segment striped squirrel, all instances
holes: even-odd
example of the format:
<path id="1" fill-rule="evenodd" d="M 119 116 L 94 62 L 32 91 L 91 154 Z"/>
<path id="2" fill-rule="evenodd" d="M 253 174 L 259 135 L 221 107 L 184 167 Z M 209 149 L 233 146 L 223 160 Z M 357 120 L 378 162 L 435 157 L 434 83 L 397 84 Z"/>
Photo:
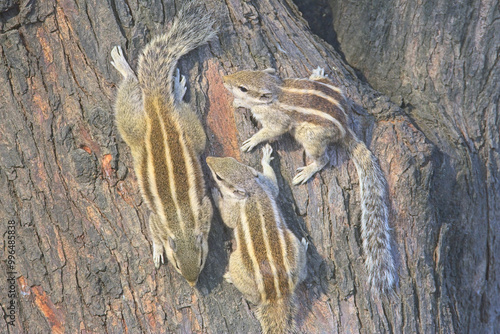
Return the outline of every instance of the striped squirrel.
<path id="1" fill-rule="evenodd" d="M 308 79 L 289 79 L 281 80 L 275 73 L 274 68 L 261 71 L 241 71 L 224 77 L 224 84 L 234 97 L 234 107 L 249 108 L 256 119 L 261 123 L 262 127 L 257 133 L 243 143 L 242 151 L 250 151 L 258 144 L 278 137 L 288 131 L 303 146 L 307 155 L 314 161 L 310 164 L 298 169 L 299 173 L 293 179 L 293 185 L 304 184 L 317 172 L 324 168 L 329 161 L 327 151 L 329 144 L 336 143 L 343 145 L 354 161 L 360 181 L 362 213 L 361 222 L 361 231 L 363 250 L 366 258 L 365 262 L 369 276 L 369 284 L 377 291 L 386 291 L 392 287 L 396 278 L 394 261 L 391 252 L 390 236 L 388 222 L 389 209 L 387 204 L 386 181 L 375 156 L 348 126 L 347 105 L 342 91 L 334 86 L 324 74 L 324 70 L 318 66 Z"/>
<path id="2" fill-rule="evenodd" d="M 153 244 L 153 255 L 154 263 L 157 268 L 164 262 L 163 254 L 165 250 L 168 259 L 191 286 L 195 285 L 199 275 L 204 266 L 208 250 L 207 240 L 211 222 L 213 209 L 205 188 L 204 178 L 199 158 L 205 147 L 206 137 L 203 127 L 195 112 L 182 100 L 186 91 L 185 78 L 179 75 L 179 70 L 174 74 L 179 58 L 197 47 L 206 43 L 215 37 L 214 22 L 211 17 L 198 1 L 191 1 L 181 8 L 167 33 L 156 37 L 146 45 L 140 56 L 137 77 L 125 59 L 119 46 L 114 47 L 111 53 L 113 66 L 121 73 L 124 79 L 119 86 L 115 107 L 116 124 L 121 135 L 130 148 L 134 161 L 134 166 L 143 197 L 151 211 L 149 218 L 149 226 Z"/>
<path id="3" fill-rule="evenodd" d="M 262 173 L 229 157 L 224 158 L 208 157 L 206 160 L 218 188 L 212 190 L 212 196 L 225 224 L 234 230 L 236 248 L 230 256 L 228 273 L 224 277 L 236 286 L 249 301 L 257 305 L 257 316 L 265 333 L 290 333 L 296 331 L 294 317 L 296 312 L 295 295 L 296 286 L 306 277 L 306 253 L 308 244 L 304 238 L 300 241 L 287 227 L 276 201 L 279 190 L 274 171 L 270 165 L 272 149 L 267 145 L 263 148 Z"/>

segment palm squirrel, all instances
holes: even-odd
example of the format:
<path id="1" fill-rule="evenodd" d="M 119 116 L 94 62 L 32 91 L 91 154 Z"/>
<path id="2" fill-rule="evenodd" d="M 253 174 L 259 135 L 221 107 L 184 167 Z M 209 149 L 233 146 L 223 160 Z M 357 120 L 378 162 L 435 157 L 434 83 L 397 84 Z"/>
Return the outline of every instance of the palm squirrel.
<path id="1" fill-rule="evenodd" d="M 236 286 L 249 301 L 257 305 L 257 316 L 265 333 L 290 333 L 296 331 L 294 317 L 296 312 L 295 299 L 295 288 L 306 277 L 306 259 L 307 243 L 305 239 L 300 240 L 289 230 L 277 205 L 276 200 L 279 190 L 274 171 L 270 165 L 272 149 L 267 144 L 263 149 L 262 167 L 263 173 L 238 162 L 233 158 L 206 157 L 207 162 L 218 188 L 212 190 L 212 196 L 225 224 L 234 230 L 236 248 L 230 256 L 228 273 L 224 277 Z"/>
<path id="2" fill-rule="evenodd" d="M 215 37 L 216 31 L 212 27 L 214 22 L 210 15 L 198 1 L 191 1 L 181 8 L 167 33 L 156 37 L 144 47 L 138 63 L 138 75 L 137 77 L 125 59 L 119 46 L 114 47 L 111 53 L 113 59 L 112 64 L 122 75 L 124 79 L 119 86 L 115 107 L 116 124 L 121 135 L 130 148 L 134 161 L 134 166 L 143 197 L 152 212 L 149 217 L 149 226 L 153 244 L 153 255 L 154 263 L 157 268 L 164 262 L 163 253 L 165 249 L 168 259 L 191 286 L 195 285 L 204 266 L 208 250 L 207 240 L 211 222 L 213 209 L 205 188 L 204 178 L 199 158 L 205 147 L 206 135 L 201 123 L 196 114 L 183 99 L 186 90 L 185 79 L 176 68 L 179 58 Z"/>
<path id="3" fill-rule="evenodd" d="M 249 108 L 256 119 L 261 123 L 262 127 L 257 133 L 243 143 L 242 151 L 250 151 L 260 143 L 274 139 L 288 131 L 303 146 L 307 155 L 314 161 L 310 164 L 298 169 L 299 173 L 293 179 L 293 184 L 304 184 L 317 172 L 324 168 L 329 161 L 327 151 L 329 144 L 336 143 L 343 145 L 355 164 L 360 181 L 362 211 L 361 224 L 361 232 L 365 262 L 369 275 L 369 284 L 377 291 L 385 291 L 392 287 L 396 278 L 394 261 L 391 252 L 390 236 L 388 222 L 389 211 L 387 202 L 386 181 L 375 156 L 355 134 L 348 125 L 348 106 L 341 90 L 333 85 L 331 81 L 324 75 L 324 70 L 318 67 L 308 79 L 280 79 L 272 68 L 262 71 L 241 71 L 224 77 L 224 84 L 234 97 L 234 107 Z"/>

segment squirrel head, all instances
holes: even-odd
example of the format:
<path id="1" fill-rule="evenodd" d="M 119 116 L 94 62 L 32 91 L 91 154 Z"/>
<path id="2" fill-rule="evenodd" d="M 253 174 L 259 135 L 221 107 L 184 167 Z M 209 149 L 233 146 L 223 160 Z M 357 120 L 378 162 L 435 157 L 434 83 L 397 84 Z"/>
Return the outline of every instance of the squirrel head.
<path id="1" fill-rule="evenodd" d="M 195 217 L 189 217 L 197 220 L 196 228 L 192 229 L 188 228 L 184 229 L 179 226 L 179 228 L 172 228 L 163 234 L 162 239 L 164 247 L 168 260 L 193 288 L 196 285 L 198 278 L 205 265 L 208 252 L 208 238 L 213 210 L 209 198 L 205 196 Z"/>
<path id="2" fill-rule="evenodd" d="M 180 236 L 176 238 L 174 235 L 168 236 L 167 240 L 164 244 L 167 258 L 176 269 L 187 281 L 191 286 L 195 286 L 197 282 L 199 275 L 205 264 L 208 251 L 208 233 L 200 232 L 189 235 Z"/>
<path id="3" fill-rule="evenodd" d="M 262 71 L 248 71 L 250 70 L 240 71 L 223 77 L 224 85 L 234 96 L 233 106 L 237 107 L 252 108 L 252 106 L 269 104 L 273 103 L 277 98 L 283 81 L 275 75 L 275 70 L 270 68 Z"/>
<path id="4" fill-rule="evenodd" d="M 206 160 L 207 164 L 211 171 L 214 179 L 222 196 L 229 199 L 238 200 L 243 200 L 249 196 L 257 184 L 258 172 L 253 168 L 240 163 L 231 157 L 226 157 L 222 158 L 216 157 L 207 157 Z"/>

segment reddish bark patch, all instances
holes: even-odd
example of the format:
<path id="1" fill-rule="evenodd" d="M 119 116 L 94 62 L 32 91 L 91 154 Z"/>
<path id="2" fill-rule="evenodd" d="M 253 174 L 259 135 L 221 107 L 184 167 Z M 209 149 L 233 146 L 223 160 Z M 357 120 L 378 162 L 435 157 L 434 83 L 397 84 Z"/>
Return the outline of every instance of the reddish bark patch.
<path id="1" fill-rule="evenodd" d="M 46 318 L 52 330 L 52 333 L 60 334 L 64 333 L 64 323 L 65 321 L 63 312 L 62 312 L 55 306 L 46 293 L 40 286 L 35 286 L 31 288 L 31 289 L 35 296 L 35 303 L 40 311 L 41 311 Z"/>
<path id="2" fill-rule="evenodd" d="M 219 65 L 214 61 L 209 61 L 206 76 L 209 83 L 208 94 L 210 103 L 206 121 L 209 131 L 208 135 L 214 137 L 209 140 L 210 152 L 218 156 L 231 156 L 239 160 L 240 154 L 236 133 L 237 133 L 234 115 L 234 111 L 231 104 L 232 98 L 228 91 L 224 87 L 221 75 L 219 71 Z"/>

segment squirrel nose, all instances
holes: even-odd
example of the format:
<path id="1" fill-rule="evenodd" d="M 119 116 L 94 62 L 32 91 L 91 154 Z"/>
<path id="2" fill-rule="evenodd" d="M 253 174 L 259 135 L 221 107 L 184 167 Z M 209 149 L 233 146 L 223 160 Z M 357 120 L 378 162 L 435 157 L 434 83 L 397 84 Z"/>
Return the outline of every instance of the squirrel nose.
<path id="1" fill-rule="evenodd" d="M 195 287 L 196 283 L 198 282 L 196 281 L 188 281 L 188 282 L 191 287 Z"/>

